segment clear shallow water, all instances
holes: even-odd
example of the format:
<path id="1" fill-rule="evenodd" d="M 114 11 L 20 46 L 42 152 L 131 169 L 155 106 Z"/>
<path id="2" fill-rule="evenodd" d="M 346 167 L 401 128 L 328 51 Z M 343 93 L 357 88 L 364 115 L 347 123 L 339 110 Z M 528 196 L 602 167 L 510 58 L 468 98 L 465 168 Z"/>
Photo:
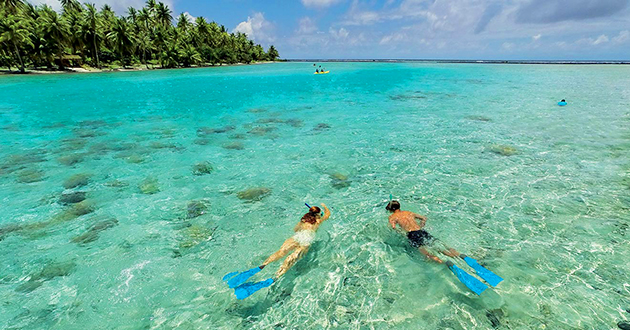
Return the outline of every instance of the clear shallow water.
<path id="1" fill-rule="evenodd" d="M 19 329 L 393 329 L 612 329 L 618 321 L 629 319 L 630 295 L 627 234 L 630 205 L 630 66 L 573 66 L 328 63 L 331 74 L 314 76 L 308 63 L 287 63 L 258 66 L 102 74 L 0 77 L 0 301 L 0 328 Z M 507 280 L 476 298 L 443 266 L 427 262 L 388 226 L 384 206 L 390 194 L 401 200 L 404 208 L 429 216 L 428 230 L 449 245 L 480 260 Z M 303 203 L 328 203 L 333 213 L 309 252 L 279 283 L 239 302 L 220 279 L 225 273 L 258 265 L 285 240 L 305 210 Z M 259 202 L 240 199 L 238 192 L 255 187 L 269 189 Z M 195 163 L 210 162 L 211 174 L 193 175 Z M 554 104 L 563 97 L 570 103 L 562 109 Z M 270 265 L 259 279 L 276 271 Z M 208 209 L 190 204 L 201 200 Z"/>

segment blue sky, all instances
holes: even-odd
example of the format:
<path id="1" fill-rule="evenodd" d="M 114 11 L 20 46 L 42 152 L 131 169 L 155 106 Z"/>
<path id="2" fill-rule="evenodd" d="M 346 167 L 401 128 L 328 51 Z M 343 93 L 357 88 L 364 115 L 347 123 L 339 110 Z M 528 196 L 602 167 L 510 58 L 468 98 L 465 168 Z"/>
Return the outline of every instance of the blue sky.
<path id="1" fill-rule="evenodd" d="M 630 60 L 630 0 L 322 0 L 164 0 L 176 14 L 187 12 L 194 17 L 202 16 L 226 26 L 229 30 L 245 32 L 257 42 L 267 46 L 274 43 L 283 58 L 398 58 L 461 59 L 571 59 Z M 121 14 L 127 6 L 141 7 L 143 0 L 96 0 L 96 4 L 109 3 Z M 48 2 L 57 0 L 37 0 Z"/>

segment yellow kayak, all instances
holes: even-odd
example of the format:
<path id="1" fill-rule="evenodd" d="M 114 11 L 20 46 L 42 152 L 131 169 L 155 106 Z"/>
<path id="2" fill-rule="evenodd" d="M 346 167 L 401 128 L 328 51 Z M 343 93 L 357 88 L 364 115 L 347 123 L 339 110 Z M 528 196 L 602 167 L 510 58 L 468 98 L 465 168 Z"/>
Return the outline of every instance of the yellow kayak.
<path id="1" fill-rule="evenodd" d="M 331 71 L 325 71 L 323 72 L 316 72 L 313 74 L 327 74 Z"/>

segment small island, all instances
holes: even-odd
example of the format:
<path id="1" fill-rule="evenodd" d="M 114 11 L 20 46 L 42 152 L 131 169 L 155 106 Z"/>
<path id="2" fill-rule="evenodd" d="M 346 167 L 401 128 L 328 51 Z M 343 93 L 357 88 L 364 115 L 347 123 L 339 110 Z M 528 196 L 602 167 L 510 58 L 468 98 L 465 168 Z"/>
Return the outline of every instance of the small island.
<path id="1" fill-rule="evenodd" d="M 229 33 L 225 27 L 199 16 L 193 22 L 189 14 L 183 13 L 178 16 L 174 25 L 172 11 L 164 3 L 148 0 L 143 8 L 137 9 L 130 7 L 125 16 L 117 16 L 108 4 L 99 9 L 92 4 L 82 4 L 75 0 L 61 0 L 62 8 L 60 14 L 47 5 L 35 6 L 21 0 L 8 0 L 0 3 L 0 67 L 12 72 L 24 73 L 29 72 L 60 71 L 88 72 L 133 69 L 176 68 L 202 66 L 245 64 L 277 60 L 280 55 L 272 44 L 266 52 L 261 45 L 256 44 L 243 33 Z"/>

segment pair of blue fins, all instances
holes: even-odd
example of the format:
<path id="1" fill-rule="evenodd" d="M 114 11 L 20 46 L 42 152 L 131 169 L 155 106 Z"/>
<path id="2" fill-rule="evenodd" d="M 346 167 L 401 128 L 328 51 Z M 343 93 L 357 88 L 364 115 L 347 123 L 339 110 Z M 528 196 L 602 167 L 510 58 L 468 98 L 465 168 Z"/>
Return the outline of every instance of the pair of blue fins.
<path id="1" fill-rule="evenodd" d="M 472 291 L 478 295 L 485 291 L 488 287 L 488 286 L 473 276 L 469 274 L 450 261 L 449 260 L 446 264 L 451 271 L 456 275 L 458 279 Z M 460 256 L 469 266 L 475 270 L 476 274 L 491 286 L 496 287 L 503 279 L 489 270 L 482 266 L 474 259 L 462 254 Z"/>
<path id="2" fill-rule="evenodd" d="M 229 288 L 233 288 L 237 299 L 241 300 L 248 297 L 257 291 L 261 289 L 269 286 L 274 283 L 273 278 L 269 278 L 265 280 L 258 282 L 245 282 L 250 278 L 259 272 L 263 269 L 262 265 L 261 267 L 256 267 L 243 272 L 232 272 L 227 274 L 223 277 L 223 281 L 226 281 L 229 287 Z"/>
<path id="3" fill-rule="evenodd" d="M 238 300 L 243 300 L 262 288 L 268 287 L 274 283 L 274 279 L 272 278 L 257 282 L 245 282 L 250 278 L 262 270 L 264 267 L 257 267 L 241 272 L 231 272 L 223 277 L 223 281 L 226 281 L 228 286 L 233 289 Z M 467 286 L 470 290 L 479 295 L 486 290 L 488 286 L 473 276 L 469 274 L 450 261 L 448 261 L 447 266 L 463 284 Z M 475 270 L 476 274 L 491 286 L 495 287 L 504 279 L 482 266 L 474 259 L 465 255 L 459 255 L 469 266 Z"/>

